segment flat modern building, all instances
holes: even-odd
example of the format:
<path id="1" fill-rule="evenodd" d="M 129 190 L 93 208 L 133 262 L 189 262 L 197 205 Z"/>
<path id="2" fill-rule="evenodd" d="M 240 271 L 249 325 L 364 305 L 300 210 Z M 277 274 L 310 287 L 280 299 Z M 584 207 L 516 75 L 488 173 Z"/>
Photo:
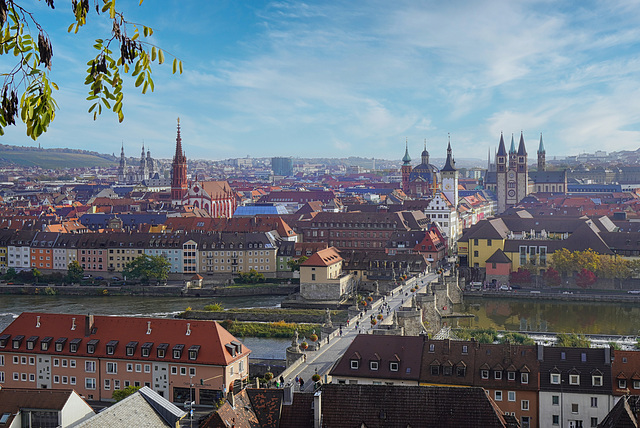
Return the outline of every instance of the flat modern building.
<path id="1" fill-rule="evenodd" d="M 194 321 L 171 319 L 37 313 L 22 313 L 0 335 L 0 386 L 12 388 L 73 389 L 87 400 L 111 400 L 113 391 L 130 386 L 147 386 L 170 401 L 181 403 L 190 399 L 198 404 L 211 405 L 236 385 L 236 390 L 248 376 L 248 359 L 251 351 L 217 323 L 212 321 Z"/>

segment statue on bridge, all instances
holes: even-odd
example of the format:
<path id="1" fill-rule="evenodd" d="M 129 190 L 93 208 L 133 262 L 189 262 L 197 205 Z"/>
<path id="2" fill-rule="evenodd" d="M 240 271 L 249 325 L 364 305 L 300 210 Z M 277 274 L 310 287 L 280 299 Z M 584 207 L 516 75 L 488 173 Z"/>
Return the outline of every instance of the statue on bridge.
<path id="1" fill-rule="evenodd" d="M 326 308 L 325 323 L 325 327 L 329 327 L 329 328 L 333 327 L 329 308 Z"/>

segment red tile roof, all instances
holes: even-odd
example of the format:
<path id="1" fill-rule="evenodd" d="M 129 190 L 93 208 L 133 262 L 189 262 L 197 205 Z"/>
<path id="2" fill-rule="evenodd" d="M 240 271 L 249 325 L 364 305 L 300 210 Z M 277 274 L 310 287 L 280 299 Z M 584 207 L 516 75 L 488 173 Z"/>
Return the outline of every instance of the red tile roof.
<path id="1" fill-rule="evenodd" d="M 119 316 L 93 316 L 94 321 L 90 331 L 85 331 L 91 316 L 66 314 L 30 313 L 25 312 L 13 321 L 0 335 L 11 335 L 5 349 L 26 353 L 28 340 L 23 340 L 17 349 L 12 348 L 12 339 L 20 335 L 26 338 L 37 337 L 34 347 L 35 352 L 52 354 L 131 359 L 126 353 L 127 343 L 136 342 L 134 357 L 147 359 L 151 361 L 179 361 L 200 364 L 226 365 L 252 352 L 215 321 L 205 321 L 157 318 L 117 317 Z M 159 344 L 167 344 L 165 358 L 158 358 L 157 350 Z M 146 343 L 152 343 L 149 357 L 141 357 L 141 350 Z M 66 338 L 62 352 L 56 352 L 54 343 L 61 338 Z M 109 341 L 118 341 L 113 354 L 107 354 L 106 346 Z M 46 337 L 52 338 L 47 351 L 41 351 L 41 342 Z M 80 340 L 77 353 L 70 352 L 70 344 L 73 339 Z M 92 355 L 87 352 L 87 343 L 97 340 L 95 351 Z M 198 350 L 197 360 L 189 360 L 189 350 L 193 347 Z M 180 359 L 173 359 L 173 349 L 181 346 L 182 351 Z M 241 352 L 237 353 L 233 348 L 237 344 L 241 346 Z"/>
<path id="2" fill-rule="evenodd" d="M 307 260 L 301 265 L 306 266 L 318 266 L 323 267 L 332 265 L 339 262 L 343 260 L 336 249 L 333 247 L 331 247 L 326 249 L 319 251 L 314 254 Z"/>

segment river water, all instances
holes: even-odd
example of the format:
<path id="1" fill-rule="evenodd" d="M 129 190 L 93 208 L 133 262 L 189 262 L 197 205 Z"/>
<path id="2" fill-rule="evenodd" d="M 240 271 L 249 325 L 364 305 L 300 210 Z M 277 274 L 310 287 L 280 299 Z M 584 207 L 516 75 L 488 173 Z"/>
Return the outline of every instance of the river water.
<path id="1" fill-rule="evenodd" d="M 554 332 L 571 332 L 592 334 L 638 335 L 640 327 L 640 305 L 635 304 L 534 301 L 493 298 L 467 298 L 464 303 L 455 308 L 456 312 L 470 313 L 474 317 L 450 321 L 460 326 L 473 327 L 491 327 L 501 330 Z M 171 317 L 190 307 L 200 309 L 215 299 L 179 297 L 98 296 L 94 297 L 1 295 L 0 300 L 0 332 L 22 312 L 42 312 L 109 315 Z M 249 338 L 240 338 L 252 352 L 254 358 L 284 359 L 286 347 L 290 345 L 290 339 Z M 225 308 L 278 307 L 283 296 L 257 296 L 253 297 L 216 297 L 215 302 L 221 303 Z"/>

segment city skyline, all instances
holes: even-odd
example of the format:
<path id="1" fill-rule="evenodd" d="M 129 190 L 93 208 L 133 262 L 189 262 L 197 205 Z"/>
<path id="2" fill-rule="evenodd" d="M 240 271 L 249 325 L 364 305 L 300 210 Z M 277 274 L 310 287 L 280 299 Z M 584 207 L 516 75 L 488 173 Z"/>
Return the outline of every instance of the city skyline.
<path id="1" fill-rule="evenodd" d="M 93 122 L 83 83 L 87 61 L 95 55 L 91 41 L 109 34 L 108 21 L 90 13 L 87 26 L 74 35 L 65 32 L 73 17 L 61 2 L 53 12 L 42 2 L 27 3 L 50 36 L 54 50 L 52 78 L 61 88 L 55 95 L 61 110 L 47 132 L 35 142 L 26 137 L 23 124 L 5 129 L 4 144 L 73 148 L 118 154 L 121 143 L 132 157 L 143 144 L 158 158 L 171 158 L 175 141 L 177 116 L 181 118 L 183 147 L 188 158 L 218 159 L 269 156 L 401 158 L 407 139 L 412 157 L 417 158 L 425 141 L 432 157 L 444 157 L 449 133 L 455 157 L 486 159 L 488 148 L 493 152 L 503 131 L 506 139 L 523 131 L 529 154 L 534 154 L 542 132 L 548 157 L 598 151 L 636 150 L 640 145 L 636 81 L 640 65 L 637 48 L 640 36 L 635 24 L 640 13 L 640 5 L 622 2 L 519 3 L 501 2 L 415 3 L 268 2 L 199 4 L 170 1 L 118 4 L 129 20 L 150 26 L 156 31 L 150 41 L 183 60 L 185 74 L 172 76 L 170 63 L 154 67 L 155 93 L 140 94 L 131 81 L 126 84 L 123 124 L 107 111 Z M 7 67 L 15 57 L 2 56 L 0 63 Z"/>

